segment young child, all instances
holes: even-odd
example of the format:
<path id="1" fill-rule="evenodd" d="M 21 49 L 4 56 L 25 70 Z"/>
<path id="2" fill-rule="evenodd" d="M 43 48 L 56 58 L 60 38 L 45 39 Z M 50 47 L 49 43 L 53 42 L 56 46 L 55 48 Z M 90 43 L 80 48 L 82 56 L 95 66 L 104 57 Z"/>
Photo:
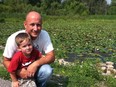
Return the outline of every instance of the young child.
<path id="1" fill-rule="evenodd" d="M 32 63 L 36 60 L 42 57 L 42 54 L 37 50 L 33 48 L 30 36 L 26 33 L 19 33 L 15 38 L 16 43 L 18 47 L 18 52 L 15 53 L 13 57 L 9 66 L 8 71 L 10 74 L 10 76 L 12 80 L 12 87 L 36 87 L 36 85 L 33 76 L 31 79 L 30 77 L 26 79 L 23 79 L 17 76 L 16 74 L 17 70 L 21 69 L 22 68 L 26 68 Z"/>

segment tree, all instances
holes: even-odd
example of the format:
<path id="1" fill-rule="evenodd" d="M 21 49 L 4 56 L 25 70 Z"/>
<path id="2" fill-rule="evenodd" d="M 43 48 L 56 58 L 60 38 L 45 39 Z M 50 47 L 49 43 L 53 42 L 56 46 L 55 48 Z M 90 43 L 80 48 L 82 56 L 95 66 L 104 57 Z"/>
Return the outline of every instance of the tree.
<path id="1" fill-rule="evenodd" d="M 84 3 L 85 3 L 89 10 L 90 14 L 105 14 L 106 12 L 107 6 L 106 8 L 107 3 L 106 5 L 106 0 L 80 0 Z"/>

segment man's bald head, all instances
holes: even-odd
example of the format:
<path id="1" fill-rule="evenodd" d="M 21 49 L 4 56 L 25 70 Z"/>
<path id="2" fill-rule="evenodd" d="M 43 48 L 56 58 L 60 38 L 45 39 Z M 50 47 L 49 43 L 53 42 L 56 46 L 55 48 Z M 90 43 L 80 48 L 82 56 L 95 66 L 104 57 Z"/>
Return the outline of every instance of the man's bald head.
<path id="1" fill-rule="evenodd" d="M 26 21 L 28 21 L 28 19 L 32 18 L 36 18 L 41 21 L 42 21 L 42 17 L 41 16 L 38 12 L 34 11 L 30 11 L 27 15 L 26 17 Z"/>
<path id="2" fill-rule="evenodd" d="M 39 34 L 40 34 L 42 27 L 42 19 L 41 15 L 37 12 L 36 11 L 32 11 L 28 13 L 26 17 L 26 20 L 24 21 L 24 25 L 26 32 L 33 38 L 31 39 L 36 39 Z"/>

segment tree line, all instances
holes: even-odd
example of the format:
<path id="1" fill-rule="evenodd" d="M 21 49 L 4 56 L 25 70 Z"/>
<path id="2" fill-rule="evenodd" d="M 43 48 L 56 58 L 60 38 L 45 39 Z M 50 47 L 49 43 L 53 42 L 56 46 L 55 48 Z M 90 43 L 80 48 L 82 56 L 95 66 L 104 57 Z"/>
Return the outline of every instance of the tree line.
<path id="1" fill-rule="evenodd" d="M 27 12 L 31 10 L 35 10 L 41 13 L 41 14 L 52 15 L 97 15 L 95 14 L 102 15 L 115 15 L 116 13 L 116 3 L 114 2 L 113 1 L 111 5 L 107 5 L 106 0 L 62 0 L 62 3 L 61 0 L 0 0 L 0 12 L 3 13 L 7 12 L 8 13 L 16 12 L 17 13 L 23 13 Z"/>

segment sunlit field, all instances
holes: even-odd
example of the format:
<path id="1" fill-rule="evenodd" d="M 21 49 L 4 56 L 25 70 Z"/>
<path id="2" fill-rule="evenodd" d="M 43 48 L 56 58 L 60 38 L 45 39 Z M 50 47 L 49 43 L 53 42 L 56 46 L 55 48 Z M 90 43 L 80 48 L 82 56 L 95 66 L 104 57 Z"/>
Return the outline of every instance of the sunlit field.
<path id="1" fill-rule="evenodd" d="M 69 62 L 74 63 L 74 65 L 72 66 L 67 66 L 59 65 L 58 61 L 56 61 L 51 65 L 54 69 L 54 75 L 57 74 L 61 75 L 64 79 L 64 83 L 62 85 L 56 84 L 52 85 L 55 87 L 103 87 L 101 86 L 110 87 L 116 87 L 116 79 L 115 79 L 111 76 L 105 77 L 101 75 L 96 66 L 97 63 L 102 62 L 111 61 L 115 63 L 116 59 L 116 16 L 97 16 L 81 17 L 77 16 L 71 17 L 67 17 L 49 16 L 43 16 L 43 29 L 47 30 L 49 33 L 54 46 L 56 57 L 57 60 L 62 58 Z M 24 29 L 23 27 L 23 23 L 24 19 L 22 18 L 9 18 L 5 17 L 7 18 L 0 18 L 0 45 L 5 46 L 6 41 L 8 36 L 12 34 L 14 32 L 18 30 Z M 7 75 L 4 75 L 1 71 L 0 73 L 0 77 L 4 77 Z M 4 72 L 6 72 L 5 69 Z M 102 86 L 99 85 L 103 84 L 102 85 Z M 2 57 L 2 52 L 1 55 Z"/>

